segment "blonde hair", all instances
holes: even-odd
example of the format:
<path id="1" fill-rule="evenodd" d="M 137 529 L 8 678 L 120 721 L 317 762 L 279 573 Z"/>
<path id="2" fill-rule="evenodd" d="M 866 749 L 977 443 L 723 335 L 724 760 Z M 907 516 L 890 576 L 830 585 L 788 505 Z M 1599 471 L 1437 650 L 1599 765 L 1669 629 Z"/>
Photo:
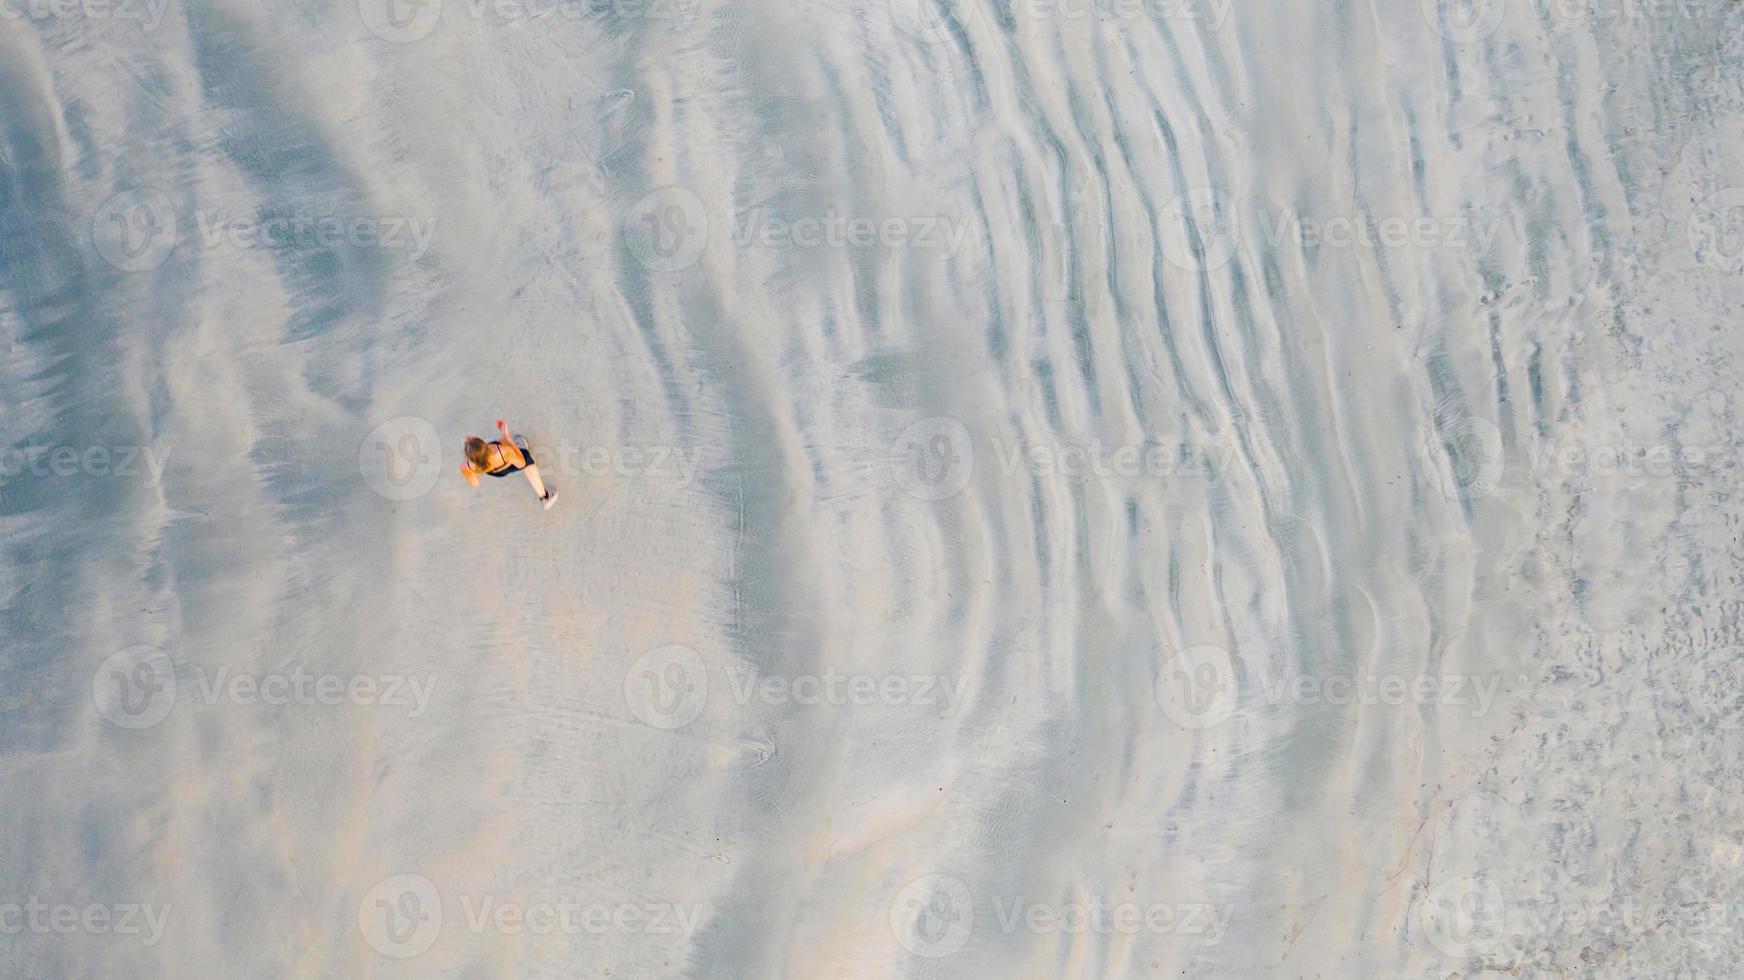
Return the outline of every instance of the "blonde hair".
<path id="1" fill-rule="evenodd" d="M 467 439 L 465 443 L 465 455 L 469 462 L 479 471 L 488 471 L 489 467 L 490 456 L 488 444 L 479 437 L 474 436 Z"/>

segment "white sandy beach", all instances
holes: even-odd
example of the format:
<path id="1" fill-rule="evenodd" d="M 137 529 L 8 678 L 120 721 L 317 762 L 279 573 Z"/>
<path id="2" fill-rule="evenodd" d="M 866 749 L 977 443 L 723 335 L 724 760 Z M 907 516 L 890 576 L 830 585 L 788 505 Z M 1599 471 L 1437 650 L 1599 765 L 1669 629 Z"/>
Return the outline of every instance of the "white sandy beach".
<path id="1" fill-rule="evenodd" d="M 1744 4 L 1549 0 L 1348 4 L 1210 0 L 576 0 L 572 2 L 127 0 L 109 3 L 0 6 L 0 871 L 0 974 L 10 977 L 1688 977 L 1733 975 L 1744 946 L 1744 448 L 1738 432 L 1744 303 Z M 461 480 L 462 442 L 502 417 L 527 439 L 559 503 L 542 511 L 523 478 Z"/>

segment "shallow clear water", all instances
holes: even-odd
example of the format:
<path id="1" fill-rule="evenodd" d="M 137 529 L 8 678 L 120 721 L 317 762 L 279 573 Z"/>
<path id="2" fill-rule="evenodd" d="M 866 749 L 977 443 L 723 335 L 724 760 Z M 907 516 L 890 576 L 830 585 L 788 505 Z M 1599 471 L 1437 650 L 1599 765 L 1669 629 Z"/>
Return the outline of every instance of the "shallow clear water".
<path id="1" fill-rule="evenodd" d="M 1734 968 L 1744 908 L 1738 385 L 1744 282 L 1744 9 L 1731 2 L 1244 3 L 993 0 L 233 3 L 146 0 L 82 5 L 0 4 L 0 661 L 0 960 L 9 976 L 1657 976 L 1722 975 Z M 505 417 L 559 501 L 543 512 L 524 479 L 461 481 L 462 441 Z"/>

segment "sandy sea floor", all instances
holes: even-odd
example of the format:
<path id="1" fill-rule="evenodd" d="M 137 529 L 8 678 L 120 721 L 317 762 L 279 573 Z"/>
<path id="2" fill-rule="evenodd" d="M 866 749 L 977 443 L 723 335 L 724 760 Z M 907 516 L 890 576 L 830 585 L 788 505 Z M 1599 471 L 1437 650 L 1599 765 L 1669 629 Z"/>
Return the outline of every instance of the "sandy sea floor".
<path id="1" fill-rule="evenodd" d="M 419 0 L 89 0 L 0 2 L 0 918 L 0 974 L 19 977 L 1685 977 L 1734 975 L 1744 946 L 1744 444 L 1738 432 L 1744 313 L 1744 5 L 1728 0 Z M 543 512 L 523 479 L 461 481 L 462 440 L 505 417 L 561 499 Z"/>

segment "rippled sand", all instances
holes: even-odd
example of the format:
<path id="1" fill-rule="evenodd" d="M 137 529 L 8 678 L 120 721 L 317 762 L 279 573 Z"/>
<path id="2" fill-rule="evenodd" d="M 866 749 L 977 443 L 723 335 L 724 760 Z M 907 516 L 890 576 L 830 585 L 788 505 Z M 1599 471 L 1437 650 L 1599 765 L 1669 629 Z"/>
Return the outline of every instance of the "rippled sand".
<path id="1" fill-rule="evenodd" d="M 1739 370 L 1744 348 L 1744 9 L 1732 1 L 1423 3 L 589 0 L 581 4 L 128 2 L 120 7 L 0 8 L 0 400 L 10 432 L 0 468 L 0 970 L 9 976 L 1089 977 L 1726 975 L 1744 949 Z M 560 502 L 543 513 L 520 477 L 465 486 L 460 443 L 501 416 L 527 437 Z"/>

